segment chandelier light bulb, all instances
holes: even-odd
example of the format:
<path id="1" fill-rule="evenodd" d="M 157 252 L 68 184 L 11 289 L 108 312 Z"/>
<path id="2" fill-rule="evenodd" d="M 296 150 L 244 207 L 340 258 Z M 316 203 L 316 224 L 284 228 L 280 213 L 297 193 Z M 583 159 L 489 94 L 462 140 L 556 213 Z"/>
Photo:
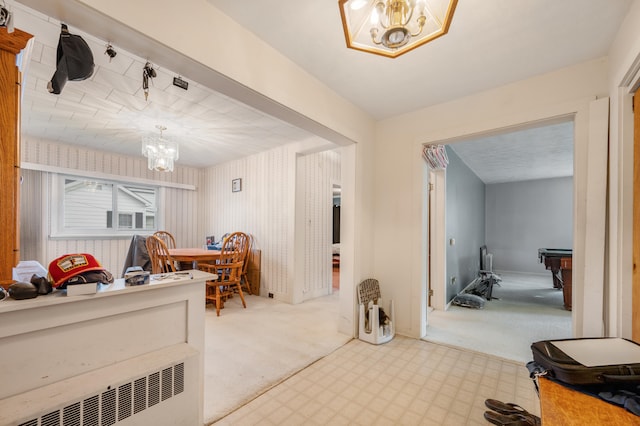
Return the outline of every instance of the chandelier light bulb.
<path id="1" fill-rule="evenodd" d="M 372 10 L 370 17 L 370 24 L 373 25 L 377 25 L 381 23 L 381 16 L 384 14 L 385 6 L 383 2 L 379 1 Z"/>
<path id="2" fill-rule="evenodd" d="M 155 163 L 155 165 L 154 169 L 158 171 L 165 171 L 167 168 L 167 159 L 165 158 L 158 158 Z"/>

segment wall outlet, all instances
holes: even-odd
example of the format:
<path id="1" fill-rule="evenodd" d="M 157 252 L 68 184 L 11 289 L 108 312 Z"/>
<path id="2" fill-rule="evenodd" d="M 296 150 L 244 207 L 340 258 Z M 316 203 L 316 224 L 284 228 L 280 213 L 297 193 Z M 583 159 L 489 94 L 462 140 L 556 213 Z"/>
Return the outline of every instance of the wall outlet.
<path id="1" fill-rule="evenodd" d="M 270 292 L 268 294 L 269 299 L 270 298 L 274 298 L 274 294 Z"/>
<path id="2" fill-rule="evenodd" d="M 456 276 L 452 276 L 450 280 L 451 281 L 451 285 L 454 285 L 455 284 L 457 280 Z"/>

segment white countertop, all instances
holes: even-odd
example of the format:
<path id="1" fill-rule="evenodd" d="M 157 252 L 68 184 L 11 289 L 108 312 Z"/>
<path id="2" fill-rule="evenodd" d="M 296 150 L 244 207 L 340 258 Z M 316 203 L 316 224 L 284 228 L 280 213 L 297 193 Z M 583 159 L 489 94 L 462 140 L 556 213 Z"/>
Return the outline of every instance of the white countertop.
<path id="1" fill-rule="evenodd" d="M 112 284 L 106 285 L 99 284 L 97 293 L 85 295 L 67 296 L 66 290 L 55 290 L 51 293 L 47 295 L 40 295 L 33 299 L 16 300 L 8 297 L 0 301 L 0 314 L 10 312 L 26 309 L 38 308 L 55 304 L 77 302 L 97 298 L 106 297 L 170 287 L 194 283 L 202 283 L 207 280 L 212 279 L 217 279 L 216 275 L 197 270 L 183 271 L 175 273 L 151 275 L 150 283 L 141 285 L 129 286 L 125 286 L 124 279 L 116 279 Z"/>

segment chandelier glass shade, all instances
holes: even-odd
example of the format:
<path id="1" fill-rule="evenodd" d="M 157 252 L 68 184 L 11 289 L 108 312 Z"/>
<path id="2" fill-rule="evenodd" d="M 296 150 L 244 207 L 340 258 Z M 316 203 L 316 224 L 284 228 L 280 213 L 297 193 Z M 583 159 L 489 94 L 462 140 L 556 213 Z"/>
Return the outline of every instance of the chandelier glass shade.
<path id="1" fill-rule="evenodd" d="M 339 0 L 339 5 L 347 47 L 392 58 L 397 57 L 447 33 L 457 4 L 457 0 Z"/>
<path id="2" fill-rule="evenodd" d="M 162 132 L 167 129 L 166 127 L 160 126 L 156 126 L 160 131 L 159 135 L 155 134 L 151 135 L 143 136 L 142 141 L 142 154 L 148 158 L 148 166 L 149 170 L 171 172 L 174 170 L 174 163 L 179 157 L 178 143 L 164 136 Z"/>

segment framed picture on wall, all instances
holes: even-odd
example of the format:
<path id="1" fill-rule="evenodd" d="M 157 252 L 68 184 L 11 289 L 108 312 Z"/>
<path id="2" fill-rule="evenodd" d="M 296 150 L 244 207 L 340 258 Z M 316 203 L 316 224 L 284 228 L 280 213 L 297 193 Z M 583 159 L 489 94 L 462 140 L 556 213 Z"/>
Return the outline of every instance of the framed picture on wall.
<path id="1" fill-rule="evenodd" d="M 240 192 L 242 189 L 241 178 L 237 178 L 232 180 L 232 192 Z"/>

